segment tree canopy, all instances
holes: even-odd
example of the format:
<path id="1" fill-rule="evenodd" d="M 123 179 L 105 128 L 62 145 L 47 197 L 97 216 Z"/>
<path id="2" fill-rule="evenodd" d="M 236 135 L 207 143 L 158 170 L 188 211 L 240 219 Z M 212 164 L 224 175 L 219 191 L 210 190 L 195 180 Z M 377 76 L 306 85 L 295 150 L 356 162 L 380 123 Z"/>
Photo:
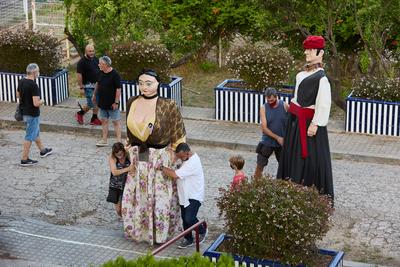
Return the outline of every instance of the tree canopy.
<path id="1" fill-rule="evenodd" d="M 265 1 L 259 1 L 261 8 L 274 14 L 274 19 L 270 28 L 264 32 L 266 40 L 278 40 L 280 44 L 288 48 L 295 54 L 301 53 L 301 42 L 308 34 L 322 35 L 326 38 L 327 61 L 329 69 L 328 74 L 333 82 L 333 99 L 340 107 L 344 108 L 344 102 L 341 96 L 342 82 L 348 71 L 349 76 L 362 72 L 377 75 L 388 75 L 390 71 L 387 66 L 388 58 L 384 58 L 389 50 L 395 53 L 389 54 L 393 57 L 398 49 L 397 43 L 400 38 L 399 31 L 398 15 L 400 11 L 399 1 L 367 0 L 368 1 L 358 0 L 348 1 L 344 0 L 308 1 L 281 1 L 277 0 Z"/>
<path id="2" fill-rule="evenodd" d="M 295 55 L 302 56 L 301 42 L 309 34 L 325 36 L 328 70 L 333 82 L 333 98 L 342 108 L 345 104 L 341 98 L 342 81 L 344 76 L 352 76 L 357 73 L 380 75 L 394 75 L 394 71 L 387 63 L 397 58 L 400 38 L 400 25 L 399 20 L 400 2 L 395 0 L 339 0 L 313 1 L 297 0 L 288 1 L 272 0 L 268 1 L 260 0 L 124 0 L 64 0 L 67 10 L 66 31 L 81 51 L 86 43 L 91 40 L 95 43 L 98 51 L 103 52 L 110 49 L 112 45 L 128 41 L 154 41 L 162 43 L 177 57 L 204 56 L 222 37 L 226 43 L 238 34 L 249 37 L 248 40 L 264 40 L 287 48 Z"/>
<path id="3" fill-rule="evenodd" d="M 219 37 L 228 40 L 238 33 L 246 35 L 255 36 L 264 28 L 268 26 L 269 19 L 263 12 L 259 12 L 255 7 L 257 3 L 253 1 L 229 0 L 202 0 L 182 1 L 170 0 L 168 1 L 158 0 L 157 6 L 159 7 L 161 17 L 163 24 L 163 31 L 161 34 L 161 40 L 166 44 L 168 48 L 179 53 L 201 52 L 207 52 L 212 46 L 217 44 Z"/>
<path id="4" fill-rule="evenodd" d="M 158 12 L 154 5 L 150 1 L 132 0 L 65 0 L 64 2 L 67 8 L 66 28 L 71 33 L 71 37 L 75 39 L 78 49 L 82 51 L 87 42 L 91 40 L 95 43 L 98 51 L 102 53 L 111 48 L 112 45 L 130 40 L 135 41 L 144 39 L 155 32 L 159 32 L 161 28 Z"/>
<path id="5" fill-rule="evenodd" d="M 66 26 L 81 51 L 88 40 L 93 40 L 99 52 L 104 52 L 114 44 L 129 40 L 136 41 L 157 40 L 165 44 L 168 49 L 179 56 L 189 53 L 204 55 L 211 47 L 217 43 L 220 37 L 228 40 L 237 33 L 255 36 L 268 26 L 268 16 L 263 12 L 259 12 L 256 7 L 257 1 L 223 0 L 187 0 L 183 1 L 175 0 L 156 0 L 150 1 L 136 0 L 113 1 L 109 0 L 66 0 L 67 12 Z"/>

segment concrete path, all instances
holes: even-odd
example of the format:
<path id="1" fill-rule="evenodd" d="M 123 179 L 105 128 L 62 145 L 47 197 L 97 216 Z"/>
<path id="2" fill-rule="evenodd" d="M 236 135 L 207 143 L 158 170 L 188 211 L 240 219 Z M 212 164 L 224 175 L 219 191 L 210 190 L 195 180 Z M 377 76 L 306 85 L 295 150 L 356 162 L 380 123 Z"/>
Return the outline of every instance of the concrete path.
<path id="1" fill-rule="evenodd" d="M 5 129 L 24 126 L 12 120 L 16 104 L 0 102 L 0 160 L 1 188 L 0 206 L 4 213 L 0 217 L 0 260 L 0 266 L 79 266 L 98 265 L 119 255 L 132 258 L 151 249 L 145 244 L 136 244 L 124 238 L 121 233 L 121 222 L 116 220 L 112 206 L 105 202 L 103 194 L 106 190 L 108 169 L 104 161 L 110 148 L 98 148 L 94 146 L 96 136 L 100 136 L 101 128 L 88 125 L 80 126 L 74 121 L 75 101 L 70 99 L 59 107 L 42 107 L 42 129 L 49 132 L 43 132 L 43 139 L 56 148 L 55 154 L 41 161 L 34 169 L 17 167 L 23 132 Z M 336 211 L 333 220 L 335 226 L 322 243 L 325 247 L 353 249 L 365 246 L 366 258 L 351 258 L 356 261 L 370 260 L 374 257 L 387 257 L 394 267 L 400 260 L 400 247 L 399 224 L 400 212 L 397 194 L 400 189 L 396 179 L 399 172 L 400 154 L 399 138 L 350 134 L 344 133 L 340 127 L 343 122 L 335 121 L 329 135 L 330 139 L 337 196 Z M 227 164 L 227 158 L 234 153 L 242 153 L 246 159 L 246 171 L 249 175 L 255 167 L 255 155 L 244 151 L 253 151 L 260 137 L 259 126 L 241 123 L 218 122 L 213 120 L 213 110 L 183 107 L 182 111 L 189 141 L 194 144 L 201 157 L 209 179 L 207 186 L 209 199 L 202 208 L 201 217 L 207 217 L 212 230 L 210 240 L 221 230 L 222 223 L 215 208 L 215 199 L 219 185 L 229 184 L 232 174 Z M 159 256 L 173 257 L 190 253 L 194 250 L 179 250 L 172 248 Z M 346 261 L 344 266 L 378 266 Z M 276 162 L 271 160 L 267 172 L 276 173 Z M 93 171 L 85 170 L 85 160 L 96 166 Z M 77 188 L 77 183 L 83 175 L 85 181 Z M 82 153 L 82 146 L 93 145 Z M 214 150 L 214 146 L 230 148 Z M 206 243 L 200 248 L 205 249 L 210 243 Z M 8 259 L 16 256 L 18 260 Z M 237 152 L 228 149 L 242 150 Z"/>
<path id="2" fill-rule="evenodd" d="M 213 119 L 213 110 L 209 109 L 182 107 L 182 114 L 184 118 L 188 141 L 193 144 L 197 144 L 210 145 L 235 149 L 254 151 L 257 144 L 260 138 L 260 125 L 243 123 L 217 121 Z M 373 162 L 390 162 L 394 164 L 400 164 L 400 138 L 374 135 L 367 135 L 344 133 L 344 121 L 332 121 L 328 126 L 330 147 L 333 157 L 357 159 L 358 160 L 367 160 Z M 85 125 L 78 125 L 74 118 L 75 113 L 77 109 L 76 99 L 69 99 L 55 108 L 46 106 L 41 108 L 41 126 L 43 130 L 56 131 L 62 131 L 87 132 L 101 137 L 101 127 L 97 126 L 91 126 L 89 123 L 89 116 L 85 117 Z M 22 126 L 23 124 L 14 121 L 13 116 L 16 105 L 16 103 L 0 102 L 0 121 L 5 127 L 18 125 Z M 111 127 L 110 135 L 113 137 L 113 131 Z M 125 124 L 124 120 L 121 121 Z"/>

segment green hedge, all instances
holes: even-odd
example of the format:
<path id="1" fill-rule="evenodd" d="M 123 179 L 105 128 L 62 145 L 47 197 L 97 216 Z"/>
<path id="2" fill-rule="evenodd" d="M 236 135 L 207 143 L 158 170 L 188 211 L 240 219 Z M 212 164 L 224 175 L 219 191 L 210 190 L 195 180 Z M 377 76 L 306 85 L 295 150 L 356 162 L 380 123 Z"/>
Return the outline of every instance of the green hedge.
<path id="1" fill-rule="evenodd" d="M 234 267 L 234 262 L 232 258 L 226 255 L 222 255 L 219 259 L 217 263 L 214 263 L 209 260 L 209 258 L 201 256 L 199 253 L 196 253 L 191 256 L 183 256 L 178 258 L 166 259 L 156 259 L 151 255 L 144 256 L 137 258 L 133 260 L 126 260 L 122 257 L 118 257 L 115 261 L 109 261 L 102 265 L 104 267 L 184 267 L 188 266 L 193 267 Z"/>
<path id="2" fill-rule="evenodd" d="M 41 75 L 52 76 L 61 65 L 62 56 L 62 52 L 57 39 L 46 34 L 31 31 L 31 30 L 20 30 L 14 31 L 7 30 L 0 33 L 0 71 L 15 73 L 26 73 L 26 68 L 29 63 L 37 63 L 39 66 Z"/>

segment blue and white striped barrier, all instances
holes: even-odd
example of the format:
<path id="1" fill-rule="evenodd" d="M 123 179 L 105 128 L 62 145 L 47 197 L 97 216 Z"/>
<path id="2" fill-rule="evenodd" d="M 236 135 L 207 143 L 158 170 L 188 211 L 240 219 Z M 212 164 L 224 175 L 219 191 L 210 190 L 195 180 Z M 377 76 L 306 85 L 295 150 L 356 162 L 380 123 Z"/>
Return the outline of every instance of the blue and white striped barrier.
<path id="1" fill-rule="evenodd" d="M 290 267 L 289 265 L 280 263 L 276 261 L 264 259 L 259 259 L 246 256 L 231 255 L 233 258 L 235 266 L 260 267 Z M 209 247 L 204 251 L 203 256 L 207 257 L 213 262 L 217 262 L 219 258 L 222 254 L 227 252 L 222 252 L 218 251 L 218 249 L 224 241 L 231 238 L 225 234 L 221 234 L 217 239 L 217 240 L 212 243 L 210 247 Z M 329 250 L 323 249 L 319 249 L 319 255 L 325 255 L 331 258 L 330 263 L 327 263 L 327 267 L 338 267 L 343 265 L 344 252 L 340 251 Z M 302 264 L 300 264 L 295 267 L 306 267 Z"/>
<path id="2" fill-rule="evenodd" d="M 172 77 L 171 83 L 167 84 L 161 84 L 159 94 L 162 97 L 169 98 L 175 101 L 180 109 L 182 105 L 182 77 Z M 121 97 L 120 104 L 121 102 L 120 109 L 122 111 L 126 111 L 126 104 L 128 99 L 134 96 L 139 95 L 139 90 L 135 81 L 121 81 Z"/>
<path id="3" fill-rule="evenodd" d="M 351 93 L 346 99 L 346 131 L 351 132 L 382 135 L 395 136 L 400 136 L 400 102 L 390 102 L 370 100 L 353 97 Z"/>
<path id="4" fill-rule="evenodd" d="M 36 79 L 41 95 L 41 99 L 45 100 L 45 105 L 53 106 L 61 102 L 69 96 L 68 85 L 68 71 L 64 69 L 58 72 L 52 77 L 40 76 Z M 16 94 L 18 85 L 18 81 L 26 75 L 21 74 L 0 72 L 0 101 L 17 102 Z"/>
<path id="5" fill-rule="evenodd" d="M 215 95 L 215 120 L 235 121 L 239 122 L 260 123 L 260 118 L 259 114 L 260 106 L 264 105 L 265 101 L 265 98 L 262 92 L 248 90 L 244 90 L 236 88 L 225 87 L 226 84 L 230 82 L 242 82 L 239 80 L 230 80 L 228 79 L 221 83 L 214 89 Z M 284 101 L 289 103 L 294 94 L 278 93 L 278 97 Z M 289 85 L 287 89 L 293 89 Z"/>

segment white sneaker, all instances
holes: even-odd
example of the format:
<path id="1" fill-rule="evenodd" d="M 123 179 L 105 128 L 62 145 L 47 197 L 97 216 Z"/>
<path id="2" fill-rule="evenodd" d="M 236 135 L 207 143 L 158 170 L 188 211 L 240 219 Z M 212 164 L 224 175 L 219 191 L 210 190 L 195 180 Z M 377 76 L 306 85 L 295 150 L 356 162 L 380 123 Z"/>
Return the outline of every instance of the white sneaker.
<path id="1" fill-rule="evenodd" d="M 96 146 L 101 147 L 103 147 L 108 146 L 108 142 L 101 139 L 102 140 L 97 141 Z"/>
<path id="2" fill-rule="evenodd" d="M 208 234 L 208 228 L 207 226 L 206 231 L 204 234 L 199 234 L 199 244 L 203 243 L 205 240 Z"/>

